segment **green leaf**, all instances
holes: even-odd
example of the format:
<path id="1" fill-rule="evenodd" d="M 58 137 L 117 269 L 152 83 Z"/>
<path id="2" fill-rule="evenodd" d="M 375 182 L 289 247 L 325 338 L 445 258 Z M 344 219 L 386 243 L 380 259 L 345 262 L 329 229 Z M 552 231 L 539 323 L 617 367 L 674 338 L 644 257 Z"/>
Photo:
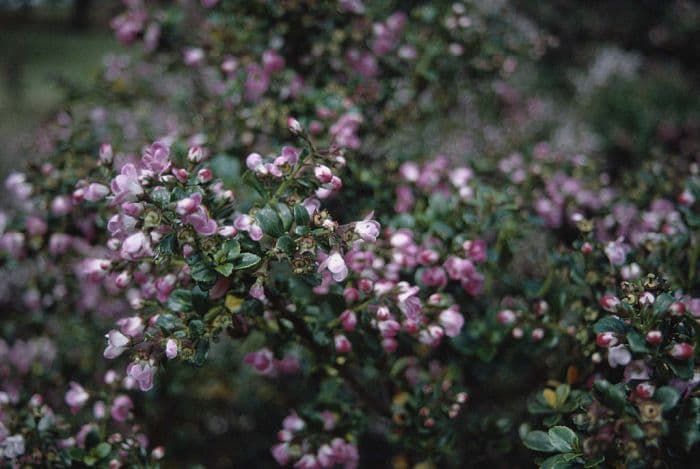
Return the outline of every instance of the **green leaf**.
<path id="1" fill-rule="evenodd" d="M 254 173 L 250 171 L 246 171 L 243 176 L 242 179 L 244 183 L 255 190 L 259 195 L 264 196 L 264 189 L 262 185 Z"/>
<path id="2" fill-rule="evenodd" d="M 265 206 L 255 214 L 255 218 L 265 234 L 275 237 L 280 237 L 284 232 L 283 224 L 277 212 L 269 206 Z"/>
<path id="3" fill-rule="evenodd" d="M 667 312 L 670 306 L 675 300 L 673 296 L 667 293 L 663 293 L 658 295 L 654 303 L 653 308 L 653 312 L 655 316 L 663 314 Z"/>
<path id="4" fill-rule="evenodd" d="M 663 411 L 667 411 L 674 408 L 678 402 L 681 396 L 679 392 L 674 388 L 668 386 L 664 386 L 657 389 L 654 395 L 654 399 L 662 405 Z"/>
<path id="5" fill-rule="evenodd" d="M 528 433 L 523 439 L 523 444 L 528 448 L 535 451 L 544 452 L 554 452 L 558 450 L 553 446 L 551 442 L 548 434 L 543 431 L 536 430 Z"/>
<path id="6" fill-rule="evenodd" d="M 193 280 L 207 289 L 217 280 L 216 272 L 208 265 L 204 262 L 199 254 L 193 254 L 192 256 L 188 257 L 186 261 L 190 266 L 190 274 Z"/>
<path id="7" fill-rule="evenodd" d="M 645 338 L 638 332 L 634 330 L 627 333 L 627 338 L 630 348 L 633 352 L 640 353 L 649 353 L 650 351 L 647 346 Z"/>
<path id="8" fill-rule="evenodd" d="M 209 309 L 211 305 L 209 299 L 207 291 L 202 289 L 199 285 L 192 288 L 191 293 L 192 304 L 195 311 L 201 315 L 206 314 Z"/>
<path id="9" fill-rule="evenodd" d="M 554 456 L 550 457 L 543 461 L 540 465 L 540 469 L 566 469 L 571 468 L 576 466 L 570 462 L 566 460 L 565 455 L 559 454 Z"/>
<path id="10" fill-rule="evenodd" d="M 170 203 L 171 197 L 169 190 L 164 187 L 160 187 L 153 190 L 150 195 L 151 198 L 155 204 L 162 208 L 167 206 Z"/>
<path id="11" fill-rule="evenodd" d="M 584 464 L 584 468 L 593 468 L 600 465 L 604 462 L 605 462 L 605 456 L 599 456 L 599 457 L 589 460 Z"/>
<path id="12" fill-rule="evenodd" d="M 192 320 L 189 324 L 190 333 L 193 340 L 197 340 L 203 335 L 204 331 L 204 323 L 200 320 Z"/>
<path id="13" fill-rule="evenodd" d="M 177 248 L 177 241 L 175 235 L 171 233 L 163 237 L 163 238 L 159 243 L 157 249 L 157 255 L 165 256 L 169 256 L 173 254 Z"/>
<path id="14" fill-rule="evenodd" d="M 613 332 L 619 334 L 625 334 L 627 330 L 628 326 L 620 319 L 616 317 L 610 316 L 606 316 L 601 319 L 595 323 L 592 330 L 596 333 L 609 332 Z"/>
<path id="15" fill-rule="evenodd" d="M 181 312 L 190 310 L 192 306 L 191 292 L 189 290 L 181 289 L 177 289 L 171 293 L 168 299 L 167 305 L 170 310 L 177 312 Z M 160 315 L 159 319 L 164 316 Z"/>
<path id="16" fill-rule="evenodd" d="M 674 373 L 675 375 L 684 380 L 688 380 L 692 378 L 694 374 L 694 361 L 693 359 L 681 362 L 674 360 L 667 360 L 666 362 Z"/>
<path id="17" fill-rule="evenodd" d="M 254 254 L 250 253 L 243 253 L 236 261 L 235 270 L 240 270 L 250 268 L 255 266 L 262 261 L 260 257 Z"/>
<path id="18" fill-rule="evenodd" d="M 596 396 L 601 403 L 607 407 L 619 413 L 622 413 L 624 409 L 626 401 L 626 395 L 622 388 L 622 385 L 613 385 L 609 382 L 605 380 L 600 380 L 595 382 L 594 389 Z"/>
<path id="19" fill-rule="evenodd" d="M 567 384 L 560 384 L 556 389 L 556 398 L 557 408 L 561 407 L 567 400 L 570 393 L 570 386 Z"/>
<path id="20" fill-rule="evenodd" d="M 106 442 L 101 442 L 103 443 L 98 444 L 94 451 L 95 456 L 96 456 L 100 459 L 106 458 L 110 453 L 111 451 L 111 446 L 110 444 Z"/>
<path id="21" fill-rule="evenodd" d="M 241 251 L 241 247 L 239 241 L 235 239 L 228 239 L 223 245 L 219 252 L 221 253 L 222 257 L 221 261 L 231 261 L 235 259 L 239 255 Z"/>
<path id="22" fill-rule="evenodd" d="M 294 249 L 294 242 L 289 235 L 284 235 L 277 239 L 276 248 L 288 254 L 292 253 Z"/>
<path id="23" fill-rule="evenodd" d="M 550 442 L 557 451 L 564 452 L 571 452 L 578 444 L 578 437 L 574 431 L 567 427 L 563 426 L 556 426 L 549 429 L 548 434 Z"/>
<path id="24" fill-rule="evenodd" d="M 229 277 L 232 273 L 234 268 L 234 266 L 232 263 L 228 262 L 228 263 L 221 264 L 215 267 L 215 270 L 225 277 Z"/>
<path id="25" fill-rule="evenodd" d="M 282 222 L 283 230 L 286 231 L 291 227 L 293 220 L 294 222 L 294 217 L 291 210 L 286 204 L 282 203 L 278 203 L 276 206 L 277 212 Z"/>
<path id="26" fill-rule="evenodd" d="M 197 342 L 196 350 L 192 362 L 195 366 L 199 367 L 203 366 L 206 361 L 208 356 L 209 346 L 209 340 L 203 339 Z"/>
<path id="27" fill-rule="evenodd" d="M 294 205 L 294 219 L 297 226 L 307 226 L 310 220 L 307 209 L 300 205 Z"/>

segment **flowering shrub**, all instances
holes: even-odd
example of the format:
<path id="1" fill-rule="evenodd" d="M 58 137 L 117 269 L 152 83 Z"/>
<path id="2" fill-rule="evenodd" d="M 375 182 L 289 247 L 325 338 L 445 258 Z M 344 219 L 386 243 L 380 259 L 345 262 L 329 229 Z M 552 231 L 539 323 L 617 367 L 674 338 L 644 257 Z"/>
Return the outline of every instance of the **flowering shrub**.
<path id="1" fill-rule="evenodd" d="M 537 86 L 539 57 L 558 42 L 506 2 L 298 2 L 204 1 L 181 1 L 165 8 L 131 0 L 111 24 L 121 42 L 143 49 L 134 55 L 108 57 L 98 80 L 41 130 L 36 149 L 46 158 L 6 177 L 5 187 L 11 202 L 0 215 L 0 303 L 3 309 L 0 379 L 0 455 L 7 466 L 152 466 L 191 462 L 223 467 L 276 463 L 296 467 L 442 467 L 513 461 L 545 467 L 661 466 L 689 463 L 697 453 L 700 429 L 696 351 L 698 343 L 698 141 L 693 121 L 680 113 L 639 134 L 649 151 L 624 142 L 630 127 L 595 132 L 609 103 L 609 86 L 637 86 L 641 58 L 618 51 L 601 51 L 590 70 L 571 82 L 581 107 L 563 106 Z M 643 155 L 625 171 L 614 157 L 615 145 Z"/>

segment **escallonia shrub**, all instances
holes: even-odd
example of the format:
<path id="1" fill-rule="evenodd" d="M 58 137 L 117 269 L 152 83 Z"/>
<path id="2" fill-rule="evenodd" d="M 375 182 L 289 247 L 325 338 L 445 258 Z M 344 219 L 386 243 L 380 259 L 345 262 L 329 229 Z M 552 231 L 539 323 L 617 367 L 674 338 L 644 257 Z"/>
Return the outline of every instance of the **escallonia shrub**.
<path id="1" fill-rule="evenodd" d="M 0 305 L 3 310 L 0 376 L 0 456 L 4 466 L 151 467 L 201 463 L 217 467 L 278 464 L 296 467 L 462 467 L 485 463 L 555 467 L 656 467 L 688 464 L 697 455 L 700 427 L 697 366 L 699 181 L 697 155 L 674 159 L 675 144 L 689 154 L 699 145 L 690 120 L 676 133 L 666 121 L 642 162 L 621 174 L 611 171 L 607 154 L 590 143 L 563 138 L 587 119 L 573 104 L 549 103 L 518 70 L 536 75 L 537 58 L 556 42 L 506 2 L 334 2 L 182 1 L 162 6 L 131 0 L 111 24 L 122 43 L 143 45 L 143 53 L 109 57 L 94 85 L 78 94 L 37 136 L 37 150 L 46 158 L 8 176 L 4 187 L 11 202 L 0 215 Z M 423 140 L 418 127 L 453 120 L 455 109 L 468 111 L 457 153 L 447 148 L 448 132 Z M 581 89 L 604 87 L 604 59 Z M 615 63 L 627 76 L 635 68 Z"/>

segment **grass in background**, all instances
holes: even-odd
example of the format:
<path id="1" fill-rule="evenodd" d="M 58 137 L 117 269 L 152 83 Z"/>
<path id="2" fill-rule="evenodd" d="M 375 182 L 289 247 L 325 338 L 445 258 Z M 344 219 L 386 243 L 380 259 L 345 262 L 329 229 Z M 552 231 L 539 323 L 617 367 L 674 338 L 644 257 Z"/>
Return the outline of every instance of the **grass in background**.
<path id="1" fill-rule="evenodd" d="M 119 47 L 108 28 L 103 31 L 73 31 L 63 24 L 31 22 L 14 28 L 0 27 L 0 176 L 4 176 L 16 163 L 17 158 L 24 159 L 28 157 L 23 150 L 27 141 L 31 141 L 35 129 L 50 111 L 54 110 L 61 98 L 61 91 L 57 83 L 58 77 L 79 83 L 87 80 L 97 72 L 103 56 Z"/>

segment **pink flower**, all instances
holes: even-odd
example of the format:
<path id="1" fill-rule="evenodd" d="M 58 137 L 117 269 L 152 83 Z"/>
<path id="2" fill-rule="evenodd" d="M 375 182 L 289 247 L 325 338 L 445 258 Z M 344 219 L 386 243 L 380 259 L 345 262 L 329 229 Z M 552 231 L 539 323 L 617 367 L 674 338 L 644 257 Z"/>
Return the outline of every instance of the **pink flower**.
<path id="1" fill-rule="evenodd" d="M 613 346 L 608 349 L 608 362 L 611 367 L 614 368 L 620 365 L 625 366 L 630 362 L 632 357 L 630 352 L 626 345 L 616 345 L 618 346 Z"/>
<path id="2" fill-rule="evenodd" d="M 137 337 L 141 335 L 145 329 L 145 324 L 144 326 L 143 319 L 139 316 L 131 316 L 133 317 L 123 318 L 117 321 L 117 323 L 120 327 L 120 332 L 126 336 L 132 338 Z"/>
<path id="3" fill-rule="evenodd" d="M 280 443 L 272 447 L 271 452 L 273 457 L 279 465 L 283 466 L 289 463 L 291 458 L 290 453 L 289 443 Z"/>
<path id="4" fill-rule="evenodd" d="M 445 270 L 440 267 L 431 267 L 423 270 L 421 274 L 421 282 L 425 285 L 431 287 L 438 287 L 442 288 L 447 284 L 448 280 Z"/>
<path id="5" fill-rule="evenodd" d="M 481 240 L 474 240 L 472 241 L 465 241 L 462 246 L 465 251 L 471 260 L 476 263 L 481 263 L 487 261 L 487 246 L 485 241 Z"/>
<path id="6" fill-rule="evenodd" d="M 623 244 L 621 239 L 616 240 L 618 241 L 608 243 L 605 247 L 604 251 L 609 260 L 611 264 L 618 266 L 623 265 L 625 261 L 627 253 L 627 247 Z"/>
<path id="7" fill-rule="evenodd" d="M 191 66 L 195 67 L 203 64 L 205 57 L 204 51 L 200 48 L 191 47 L 183 49 L 183 54 L 184 62 L 187 66 Z"/>
<path id="8" fill-rule="evenodd" d="M 320 469 L 321 467 L 318 461 L 314 455 L 310 454 L 305 454 L 298 460 L 294 467 L 298 469 Z"/>
<path id="9" fill-rule="evenodd" d="M 299 417 L 295 411 L 292 411 L 289 415 L 284 418 L 283 423 L 283 428 L 291 432 L 297 432 L 305 428 L 305 424 L 304 420 Z"/>
<path id="10" fill-rule="evenodd" d="M 96 183 L 91 183 L 87 188 L 84 193 L 84 199 L 92 202 L 96 202 L 102 199 L 108 195 L 110 191 L 108 187 L 102 184 Z"/>
<path id="11" fill-rule="evenodd" d="M 264 286 L 260 283 L 256 282 L 250 287 L 249 292 L 250 296 L 261 301 L 265 299 L 265 293 Z"/>
<path id="12" fill-rule="evenodd" d="M 349 272 L 342 254 L 335 252 L 329 256 L 320 264 L 319 269 L 319 273 L 327 269 L 331 273 L 333 278 L 336 282 L 340 282 L 344 280 L 347 276 Z"/>
<path id="13" fill-rule="evenodd" d="M 257 370 L 260 374 L 268 374 L 274 371 L 273 362 L 273 354 L 269 349 L 264 348 L 254 352 L 247 353 L 243 361 Z"/>
<path id="14" fill-rule="evenodd" d="M 365 220 L 356 223 L 354 230 L 357 235 L 364 241 L 374 243 L 379 235 L 380 225 L 377 221 L 365 219 Z"/>
<path id="15" fill-rule="evenodd" d="M 439 318 L 440 323 L 448 337 L 455 337 L 459 335 L 464 324 L 464 318 L 456 308 L 456 306 L 454 306 L 441 312 Z"/>
<path id="16" fill-rule="evenodd" d="M 89 395 L 84 389 L 81 385 L 75 382 L 70 382 L 70 388 L 67 392 L 65 396 L 65 401 L 71 409 L 72 413 L 76 413 L 86 404 L 89 399 Z"/>
<path id="17" fill-rule="evenodd" d="M 127 375 L 135 381 L 141 391 L 147 391 L 153 388 L 153 379 L 155 374 L 156 368 L 147 362 L 131 362 L 127 368 Z"/>
<path id="18" fill-rule="evenodd" d="M 169 338 L 166 343 L 165 349 L 166 357 L 170 360 L 174 359 L 177 356 L 178 352 L 178 347 L 177 343 L 174 339 L 170 338 Z"/>
<path id="19" fill-rule="evenodd" d="M 108 340 L 108 344 L 103 354 L 105 358 L 109 359 L 113 359 L 117 357 L 123 353 L 127 348 L 127 346 L 130 342 L 129 338 L 117 330 L 112 330 L 105 336 Z"/>
<path id="20" fill-rule="evenodd" d="M 111 189 L 115 197 L 114 196 L 113 204 L 120 204 L 126 201 L 135 201 L 144 192 L 142 187 L 140 184 L 137 170 L 133 164 L 127 164 L 122 167 L 120 174 L 115 177 L 111 183 Z"/>
<path id="21" fill-rule="evenodd" d="M 111 410 L 111 415 L 114 420 L 118 422 L 125 422 L 129 417 L 130 412 L 133 408 L 133 403 L 129 396 L 125 395 L 118 395 L 115 399 L 112 405 Z"/>
<path id="22" fill-rule="evenodd" d="M 263 236 L 263 232 L 261 227 L 255 222 L 253 218 L 246 214 L 238 215 L 234 220 L 233 226 L 238 230 L 248 232 L 250 238 L 254 241 L 259 241 Z"/>
<path id="23" fill-rule="evenodd" d="M 71 200 L 68 196 L 57 196 L 52 200 L 51 205 L 51 213 L 57 217 L 64 216 L 70 213 L 73 208 L 73 204 Z"/>
<path id="24" fill-rule="evenodd" d="M 150 242 L 149 240 L 143 232 L 139 231 L 131 235 L 124 240 L 120 252 L 121 257 L 126 260 L 137 260 L 145 257 L 149 257 L 153 255 Z"/>
<path id="25" fill-rule="evenodd" d="M 269 49 L 264 52 L 262 57 L 263 67 L 266 73 L 271 74 L 275 73 L 282 70 L 285 65 L 285 61 L 283 57 L 279 55 L 276 51 Z"/>

